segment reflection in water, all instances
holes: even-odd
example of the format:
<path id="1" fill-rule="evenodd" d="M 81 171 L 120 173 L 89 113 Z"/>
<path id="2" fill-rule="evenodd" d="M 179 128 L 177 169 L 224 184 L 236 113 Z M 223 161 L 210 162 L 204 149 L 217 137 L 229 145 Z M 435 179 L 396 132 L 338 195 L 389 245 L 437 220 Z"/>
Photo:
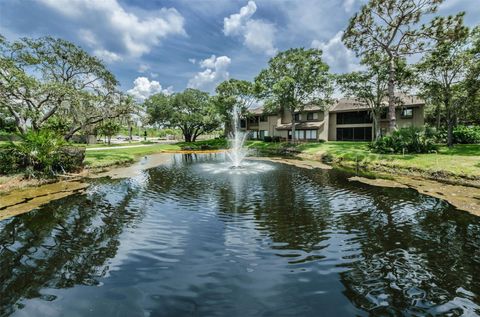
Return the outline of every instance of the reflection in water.
<path id="1" fill-rule="evenodd" d="M 104 179 L 95 181 L 87 192 L 53 202 L 33 212 L 0 222 L 0 315 L 29 316 L 265 316 L 350 316 L 354 315 L 473 316 L 480 314 L 480 218 L 456 210 L 442 201 L 403 189 L 380 188 L 347 181 L 345 175 L 337 171 L 310 170 L 262 162 L 266 170 L 256 174 L 211 172 L 218 159 L 220 171 L 223 155 L 174 155 L 170 164 L 145 171 L 135 178 L 119 181 Z"/>

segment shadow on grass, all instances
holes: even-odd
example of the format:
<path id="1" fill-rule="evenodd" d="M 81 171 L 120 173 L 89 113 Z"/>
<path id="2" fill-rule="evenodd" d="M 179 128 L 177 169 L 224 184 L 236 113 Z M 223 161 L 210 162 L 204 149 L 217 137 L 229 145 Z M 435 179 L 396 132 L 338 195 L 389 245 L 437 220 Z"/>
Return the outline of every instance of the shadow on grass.
<path id="1" fill-rule="evenodd" d="M 445 147 L 447 146 L 442 146 L 439 151 L 440 154 L 445 155 L 450 155 L 471 156 L 480 156 L 480 144 L 456 144 L 451 148 Z"/>

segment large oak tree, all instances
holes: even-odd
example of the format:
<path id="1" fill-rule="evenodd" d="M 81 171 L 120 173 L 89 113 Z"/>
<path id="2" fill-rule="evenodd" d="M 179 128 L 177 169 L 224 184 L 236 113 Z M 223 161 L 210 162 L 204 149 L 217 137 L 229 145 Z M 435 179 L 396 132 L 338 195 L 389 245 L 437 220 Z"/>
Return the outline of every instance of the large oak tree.
<path id="1" fill-rule="evenodd" d="M 116 89 L 117 81 L 112 73 L 107 70 L 102 61 L 95 57 L 91 56 L 81 48 L 65 40 L 49 37 L 44 37 L 36 39 L 25 38 L 10 43 L 2 37 L 0 41 L 0 107 L 5 108 L 15 121 L 18 131 L 24 133 L 29 129 L 36 131 L 40 129 L 54 116 L 61 116 L 69 126 L 69 131 L 66 136 L 67 139 L 80 129 L 99 122 L 105 119 L 116 117 L 131 110 L 125 106 L 125 100 Z"/>
<path id="2" fill-rule="evenodd" d="M 171 95 L 162 94 L 162 93 L 154 95 L 147 99 L 144 104 L 152 124 L 159 124 L 165 127 L 181 129 L 186 142 L 195 142 L 198 136 L 211 132 L 219 128 L 221 121 L 212 99 L 208 93 L 195 89 L 188 88 L 185 91 Z"/>
<path id="3" fill-rule="evenodd" d="M 268 68 L 261 71 L 255 80 L 261 97 L 265 99 L 265 107 L 268 112 L 281 111 L 287 111 L 291 113 L 292 119 L 292 141 L 295 142 L 295 113 L 303 110 L 306 105 L 312 104 L 324 107 L 330 104 L 330 98 L 333 91 L 332 76 L 329 72 L 329 67 L 322 59 L 322 51 L 317 49 L 293 48 L 279 53 L 268 62 Z"/>

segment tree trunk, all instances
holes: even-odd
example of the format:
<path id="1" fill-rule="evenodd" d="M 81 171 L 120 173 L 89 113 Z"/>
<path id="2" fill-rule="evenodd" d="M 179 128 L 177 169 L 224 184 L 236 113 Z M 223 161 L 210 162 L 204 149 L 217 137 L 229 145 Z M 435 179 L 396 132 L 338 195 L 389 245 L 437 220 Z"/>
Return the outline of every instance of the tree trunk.
<path id="1" fill-rule="evenodd" d="M 129 132 L 129 142 L 133 141 L 132 140 L 132 138 L 133 126 L 132 128 L 131 123 L 129 120 L 129 128 L 128 126 Z"/>
<path id="2" fill-rule="evenodd" d="M 224 137 L 227 138 L 231 135 L 232 131 L 232 124 L 230 120 L 226 120 L 225 123 L 224 133 Z"/>
<path id="3" fill-rule="evenodd" d="M 447 143 L 448 147 L 452 147 L 453 145 L 453 125 L 454 127 L 453 121 L 451 117 L 450 111 L 448 111 L 447 114 Z"/>
<path id="4" fill-rule="evenodd" d="M 381 134 L 380 123 L 380 115 L 379 113 L 375 113 L 374 115 L 373 113 L 373 117 L 374 135 L 374 140 L 376 140 L 380 139 Z"/>
<path id="5" fill-rule="evenodd" d="M 441 126 L 441 107 L 440 103 L 439 103 L 436 108 L 436 130 L 439 131 Z"/>
<path id="6" fill-rule="evenodd" d="M 448 147 L 452 147 L 453 145 L 453 128 L 454 124 L 453 115 L 451 107 L 451 99 L 449 93 L 449 91 L 450 87 L 447 87 L 444 101 L 445 105 L 446 114 L 447 126 L 447 143 Z"/>
<path id="7" fill-rule="evenodd" d="M 108 143 L 108 145 L 111 145 L 111 136 L 109 136 L 107 137 Z"/>
<path id="8" fill-rule="evenodd" d="M 185 142 L 192 142 L 192 135 L 189 133 L 184 133 L 184 136 Z"/>
<path id="9" fill-rule="evenodd" d="M 396 123 L 395 100 L 395 94 L 394 96 L 395 90 L 395 58 L 392 56 L 390 57 L 389 68 L 388 92 L 388 96 L 389 102 L 388 100 L 389 118 L 389 133 L 390 133 L 396 130 Z"/>
<path id="10" fill-rule="evenodd" d="M 295 120 L 295 116 L 294 109 L 290 109 L 292 110 L 289 112 L 291 112 L 292 120 L 291 119 L 292 123 L 291 133 L 292 135 L 292 143 L 294 144 L 296 143 L 295 132 L 295 125 L 296 121 Z"/>

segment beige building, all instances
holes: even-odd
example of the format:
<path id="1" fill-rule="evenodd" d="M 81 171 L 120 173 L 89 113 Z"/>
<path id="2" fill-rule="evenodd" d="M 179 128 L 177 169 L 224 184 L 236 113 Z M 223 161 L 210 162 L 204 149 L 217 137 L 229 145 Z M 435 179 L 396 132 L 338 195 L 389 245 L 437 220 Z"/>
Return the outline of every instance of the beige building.
<path id="1" fill-rule="evenodd" d="M 374 135 L 372 118 L 368 106 L 353 99 L 340 99 L 326 111 L 317 106 L 306 106 L 302 112 L 295 113 L 295 129 L 296 139 L 306 141 L 330 140 L 359 141 L 371 141 Z M 250 133 L 250 138 L 257 139 L 263 139 L 267 137 L 277 137 L 284 140 L 291 139 L 292 115 L 288 112 L 273 114 L 264 113 L 261 107 L 250 111 L 249 115 L 241 121 L 241 128 Z M 424 101 L 414 96 L 404 96 L 402 100 L 402 105 L 397 107 L 397 124 L 399 128 L 411 126 L 420 127 L 424 125 Z M 388 125 L 386 106 L 385 111 L 381 118 L 380 127 L 383 135 L 387 131 Z"/>

